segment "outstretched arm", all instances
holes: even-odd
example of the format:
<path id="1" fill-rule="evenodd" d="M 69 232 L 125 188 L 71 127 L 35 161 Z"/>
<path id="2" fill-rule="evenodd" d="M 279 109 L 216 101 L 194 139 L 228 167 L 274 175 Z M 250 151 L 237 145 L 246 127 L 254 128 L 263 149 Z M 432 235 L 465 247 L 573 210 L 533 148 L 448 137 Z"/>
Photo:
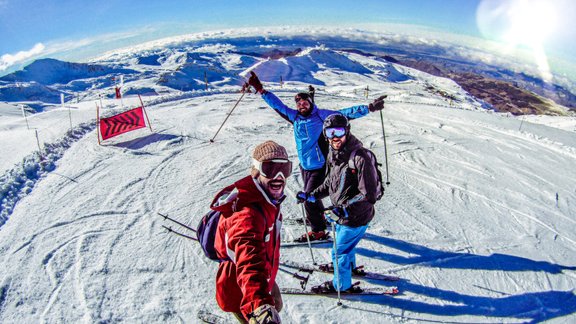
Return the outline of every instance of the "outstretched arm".
<path id="1" fill-rule="evenodd" d="M 262 97 L 269 106 L 273 109 L 283 118 L 289 122 L 293 123 L 297 115 L 297 111 L 288 107 L 276 96 L 272 93 L 264 89 L 262 84 L 255 73 L 252 70 L 250 73 L 251 75 L 247 83 L 254 88 Z"/>
<path id="2" fill-rule="evenodd" d="M 345 116 L 350 120 L 359 118 L 368 115 L 369 111 L 368 106 L 366 105 L 356 105 L 358 106 L 353 106 L 351 107 L 338 110 L 341 114 Z"/>
<path id="3" fill-rule="evenodd" d="M 384 95 L 385 96 L 381 96 L 368 105 L 359 105 L 346 108 L 339 110 L 339 112 L 346 116 L 349 120 L 359 118 L 368 115 L 369 112 L 374 112 L 382 110 L 384 107 L 384 99 L 388 96 Z"/>
<path id="4" fill-rule="evenodd" d="M 293 123 L 298 113 L 295 109 L 290 108 L 283 103 L 280 99 L 271 92 L 264 90 L 262 97 L 268 105 L 278 113 L 283 118 L 291 123 Z"/>

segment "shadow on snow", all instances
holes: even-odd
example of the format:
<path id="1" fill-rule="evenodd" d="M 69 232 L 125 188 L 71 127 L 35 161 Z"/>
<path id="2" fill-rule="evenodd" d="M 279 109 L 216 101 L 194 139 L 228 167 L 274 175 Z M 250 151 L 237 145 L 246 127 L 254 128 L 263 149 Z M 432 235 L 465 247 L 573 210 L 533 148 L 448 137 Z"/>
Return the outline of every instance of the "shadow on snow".
<path id="1" fill-rule="evenodd" d="M 487 256 L 478 255 L 470 253 L 441 251 L 410 243 L 398 240 L 367 233 L 363 238 L 395 249 L 400 250 L 415 256 L 406 257 L 393 254 L 373 251 L 363 248 L 357 248 L 357 253 L 365 256 L 371 258 L 383 260 L 393 263 L 404 265 L 412 265 L 434 267 L 449 269 L 497 270 L 508 271 L 542 271 L 553 274 L 558 274 L 565 270 L 576 270 L 576 266 L 564 266 L 542 261 L 536 261 L 526 258 L 502 254 L 494 254 Z"/>
<path id="2" fill-rule="evenodd" d="M 129 149 L 136 150 L 141 149 L 149 145 L 157 142 L 174 140 L 175 139 L 180 138 L 180 136 L 169 134 L 162 134 L 152 133 L 152 134 L 139 138 L 119 143 L 113 144 L 113 146 Z"/>
<path id="3" fill-rule="evenodd" d="M 432 304 L 421 301 L 416 301 L 386 296 L 347 296 L 347 299 L 360 299 L 365 302 L 385 305 L 417 313 L 422 313 L 443 316 L 460 316 L 465 315 L 524 319 L 530 322 L 538 322 L 575 313 L 576 309 L 576 295 L 571 291 L 555 291 L 529 292 L 517 295 L 509 295 L 499 292 L 503 297 L 474 296 L 432 287 L 423 286 L 406 281 L 402 281 L 397 284 L 402 292 L 410 292 L 422 296 L 428 296 L 440 300 L 442 304 Z M 377 252 L 362 248 L 357 248 L 357 253 L 368 257 L 404 265 L 412 265 L 453 269 L 547 272 L 553 274 L 558 274 L 565 270 L 575 270 L 576 267 L 569 267 L 515 256 L 500 254 L 493 254 L 489 256 L 484 256 L 468 253 L 448 252 L 435 250 L 422 246 L 372 234 L 366 234 L 365 239 L 409 253 L 416 257 L 404 257 L 388 253 Z M 372 284 L 378 284 L 378 281 L 371 281 Z"/>

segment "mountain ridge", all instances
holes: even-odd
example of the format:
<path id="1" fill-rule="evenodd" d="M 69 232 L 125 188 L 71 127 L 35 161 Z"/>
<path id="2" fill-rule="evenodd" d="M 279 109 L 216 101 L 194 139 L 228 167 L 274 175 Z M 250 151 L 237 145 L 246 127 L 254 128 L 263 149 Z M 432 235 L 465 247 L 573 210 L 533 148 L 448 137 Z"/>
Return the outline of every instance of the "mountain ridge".
<path id="1" fill-rule="evenodd" d="M 337 37 L 311 38 L 255 37 L 205 40 L 164 48 L 114 56 L 102 61 L 89 63 L 73 63 L 49 59 L 38 60 L 23 69 L 0 78 L 0 100 L 11 102 L 38 100 L 50 103 L 59 103 L 58 91 L 64 93 L 66 98 L 77 96 L 79 92 L 106 92 L 107 98 L 115 95 L 110 91 L 101 91 L 115 86 L 114 77 L 124 73 L 127 93 L 163 93 L 177 91 L 193 91 L 241 85 L 244 81 L 240 74 L 253 65 L 265 81 L 279 83 L 293 81 L 323 86 L 328 86 L 316 76 L 321 72 L 341 70 L 366 76 L 374 72 L 362 66 L 347 60 L 346 55 L 320 58 L 330 51 L 360 55 L 389 62 L 391 67 L 387 73 L 394 74 L 389 78 L 383 78 L 383 82 L 402 82 L 410 79 L 393 68 L 394 63 L 441 77 L 452 79 L 471 94 L 501 112 L 509 112 L 516 115 L 533 114 L 564 115 L 569 109 L 576 110 L 576 96 L 562 86 L 545 84 L 537 78 L 525 74 L 445 56 L 447 52 L 437 48 L 426 51 L 413 45 L 404 48 L 391 46 L 379 46 Z M 138 85 L 137 79 L 155 79 L 155 87 Z M 34 82 L 38 84 L 28 87 L 33 93 L 22 92 L 22 84 Z M 268 70 L 258 69 L 258 62 L 268 62 Z M 454 100 L 449 94 L 445 94 L 446 100 Z M 442 96 L 444 91 L 434 91 Z M 553 102 L 566 108 L 557 107 Z M 298 66 L 297 73 L 293 66 Z"/>

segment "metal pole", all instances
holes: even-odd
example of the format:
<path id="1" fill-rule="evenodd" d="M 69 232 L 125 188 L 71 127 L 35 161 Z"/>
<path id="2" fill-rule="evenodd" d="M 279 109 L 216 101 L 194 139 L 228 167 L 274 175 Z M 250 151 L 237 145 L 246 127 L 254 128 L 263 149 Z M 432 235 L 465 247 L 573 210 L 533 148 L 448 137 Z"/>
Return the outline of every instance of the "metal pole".
<path id="1" fill-rule="evenodd" d="M 340 287 L 339 268 L 338 261 L 337 244 L 337 240 L 335 226 L 334 222 L 332 222 L 333 247 L 334 259 L 333 263 L 334 263 L 335 274 L 336 278 L 337 285 L 336 290 L 337 290 L 338 300 L 337 305 L 340 306 L 342 305 L 341 301 L 340 292 Z"/>
<path id="2" fill-rule="evenodd" d="M 302 211 L 303 223 L 305 230 L 305 234 L 307 241 L 313 264 L 316 265 L 317 265 L 316 261 L 315 261 L 311 245 L 310 239 L 308 233 L 306 222 L 307 221 L 306 216 L 305 210 L 304 203 L 302 203 L 301 206 Z"/>
<path id="3" fill-rule="evenodd" d="M 21 110 L 24 118 L 26 122 L 27 127 L 28 131 L 30 129 L 29 126 L 27 118 L 27 116 L 24 109 L 24 105 L 21 105 Z"/>
<path id="4" fill-rule="evenodd" d="M 145 115 L 146 119 L 148 123 L 149 129 L 150 127 L 151 132 L 153 132 L 153 130 L 151 125 L 145 108 L 142 100 L 140 94 L 138 94 L 138 97 L 140 101 L 141 105 L 142 108 Z"/>
<path id="5" fill-rule="evenodd" d="M 44 160 L 41 152 L 42 151 L 41 149 L 38 133 L 37 129 L 35 129 L 35 134 L 37 141 L 37 145 L 39 150 L 38 153 L 41 160 Z"/>
<path id="6" fill-rule="evenodd" d="M 220 126 L 216 133 L 210 141 L 212 144 L 214 141 L 214 140 L 222 128 L 225 123 L 232 113 L 244 96 L 246 92 L 242 90 L 242 94 L 234 106 L 230 111 L 223 122 Z"/>
<path id="7" fill-rule="evenodd" d="M 100 122 L 99 107 L 97 103 L 96 104 L 96 110 L 97 114 L 96 125 L 96 131 L 98 140 L 98 144 L 101 145 L 100 134 Z"/>
<path id="8" fill-rule="evenodd" d="M 72 129 L 72 124 L 71 113 L 71 109 L 69 104 L 68 108 L 69 118 L 70 125 L 70 129 Z M 63 109 L 65 106 L 64 98 L 64 94 L 62 92 L 61 95 L 61 104 Z"/>
<path id="9" fill-rule="evenodd" d="M 389 177 L 388 158 L 387 152 L 386 137 L 385 132 L 383 114 L 381 109 L 380 112 L 381 121 L 383 136 L 384 148 L 385 158 L 386 178 L 386 185 L 388 185 L 390 184 Z"/>

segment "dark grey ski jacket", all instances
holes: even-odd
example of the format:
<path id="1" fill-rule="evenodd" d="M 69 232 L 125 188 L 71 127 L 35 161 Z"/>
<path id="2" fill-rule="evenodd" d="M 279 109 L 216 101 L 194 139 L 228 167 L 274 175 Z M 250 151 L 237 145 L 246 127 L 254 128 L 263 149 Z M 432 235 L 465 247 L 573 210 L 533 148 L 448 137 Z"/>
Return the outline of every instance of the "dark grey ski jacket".
<path id="1" fill-rule="evenodd" d="M 333 206 L 340 206 L 345 207 L 348 213 L 348 218 L 339 221 L 340 224 L 352 227 L 367 225 L 374 218 L 374 205 L 376 201 L 377 189 L 379 185 L 377 171 L 371 154 L 363 146 L 362 142 L 351 134 L 348 134 L 346 143 L 343 148 L 337 151 L 330 147 L 327 164 L 327 176 L 323 184 L 317 188 L 312 193 L 318 200 L 329 196 Z M 349 160 L 351 153 L 358 148 L 354 158 L 354 165 L 356 169 L 349 168 Z"/>

